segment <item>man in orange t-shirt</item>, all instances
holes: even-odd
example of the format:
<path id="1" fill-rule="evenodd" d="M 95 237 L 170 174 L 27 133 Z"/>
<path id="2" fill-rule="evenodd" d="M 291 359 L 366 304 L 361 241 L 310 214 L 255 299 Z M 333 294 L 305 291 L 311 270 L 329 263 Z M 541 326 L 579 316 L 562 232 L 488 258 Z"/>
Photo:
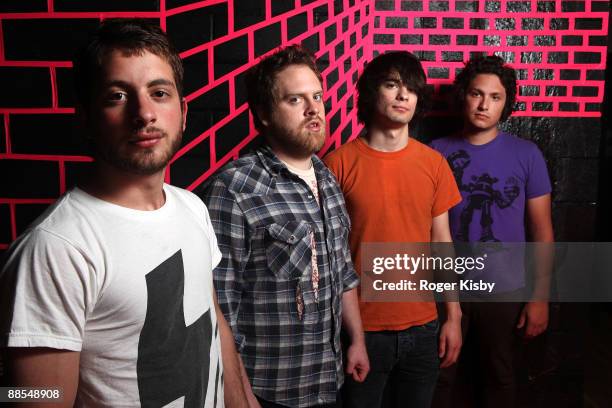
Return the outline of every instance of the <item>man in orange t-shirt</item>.
<path id="1" fill-rule="evenodd" d="M 367 133 L 326 156 L 325 161 L 337 178 L 343 191 L 351 221 L 350 246 L 356 269 L 361 274 L 361 243 L 451 242 L 448 220 L 448 210 L 460 201 L 461 197 L 448 164 L 441 154 L 409 136 L 409 124 L 414 115 L 420 111 L 417 102 L 425 95 L 426 79 L 420 62 L 409 52 L 391 52 L 379 56 L 368 64 L 358 82 L 358 117 L 365 125 Z M 385 406 L 429 407 L 440 367 L 449 366 L 457 360 L 461 345 L 461 311 L 458 302 L 446 302 L 447 320 L 439 327 L 435 302 L 364 302 L 360 299 L 360 308 L 371 365 L 370 373 L 362 384 L 346 379 L 343 400 L 348 407 L 380 407 L 385 394 Z"/>

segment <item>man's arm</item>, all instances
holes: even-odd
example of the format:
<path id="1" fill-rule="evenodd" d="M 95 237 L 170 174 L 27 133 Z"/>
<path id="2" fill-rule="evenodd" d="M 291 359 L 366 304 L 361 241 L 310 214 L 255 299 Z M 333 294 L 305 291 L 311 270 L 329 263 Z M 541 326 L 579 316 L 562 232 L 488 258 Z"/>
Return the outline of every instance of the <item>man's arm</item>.
<path id="1" fill-rule="evenodd" d="M 21 402 L 15 405 L 20 408 L 49 408 L 72 407 L 74 403 L 78 386 L 80 352 L 45 348 L 7 348 L 7 369 L 10 387 L 42 387 L 52 389 L 58 388 L 63 396 L 62 402 L 37 402 Z"/>
<path id="2" fill-rule="evenodd" d="M 234 338 L 231 330 L 220 309 L 215 294 L 214 299 L 214 305 L 218 324 L 221 343 L 221 348 L 224 371 L 224 399 L 226 408 L 236 408 L 234 407 L 244 408 L 249 406 L 246 395 L 245 394 L 250 391 L 251 396 L 253 397 L 250 385 L 247 378 L 238 355 L 235 348 Z"/>
<path id="3" fill-rule="evenodd" d="M 442 359 L 440 367 L 444 368 L 453 364 L 457 361 L 460 351 L 462 343 L 461 324 L 462 313 L 459 302 L 452 301 L 445 302 L 447 318 L 441 327 L 439 343 L 439 357 Z M 452 238 L 450 233 L 448 211 L 435 217 L 432 219 L 431 242 L 452 242 Z"/>
<path id="4" fill-rule="evenodd" d="M 229 369 L 233 371 L 234 378 L 230 386 L 226 379 L 226 402 L 228 395 L 238 388 L 237 378 L 241 384 L 240 391 L 246 398 L 249 408 L 261 408 L 252 390 L 249 379 L 239 354 L 244 343 L 244 336 L 239 333 L 237 319 L 241 299 L 244 258 L 248 256 L 249 250 L 247 232 L 244 215 L 235 200 L 221 180 L 215 179 L 198 195 L 206 204 L 221 254 L 220 262 L 213 271 L 214 286 L 219 299 L 217 305 L 217 315 L 223 315 L 223 319 L 219 319 L 220 329 L 227 328 L 222 343 L 224 367 L 226 363 L 226 355 L 231 359 Z M 236 354 L 236 360 L 231 357 L 232 353 Z M 230 348 L 230 340 L 234 343 Z"/>
<path id="5" fill-rule="evenodd" d="M 535 277 L 534 293 L 531 301 L 526 304 L 521 313 L 517 328 L 524 328 L 526 338 L 533 338 L 544 332 L 548 324 L 548 300 L 550 287 L 551 273 L 553 266 L 554 251 L 552 245 L 554 238 L 551 216 L 551 194 L 547 194 L 527 200 L 527 225 L 531 241 L 544 244 L 536 245 L 534 253 L 535 259 Z"/>
<path id="6" fill-rule="evenodd" d="M 357 288 L 353 288 L 343 293 L 342 302 L 343 313 L 342 317 L 344 329 L 347 331 L 351 340 L 351 344 L 347 351 L 347 365 L 344 372 L 351 375 L 355 381 L 360 382 L 364 381 L 370 369 L 368 357 L 365 344 L 365 340 L 358 303 Z"/>

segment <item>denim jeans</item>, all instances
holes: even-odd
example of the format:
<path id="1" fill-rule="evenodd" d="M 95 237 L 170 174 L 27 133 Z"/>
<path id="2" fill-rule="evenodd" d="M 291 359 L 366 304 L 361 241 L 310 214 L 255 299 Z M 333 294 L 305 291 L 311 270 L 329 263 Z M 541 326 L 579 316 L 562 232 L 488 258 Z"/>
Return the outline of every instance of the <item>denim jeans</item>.
<path id="1" fill-rule="evenodd" d="M 439 370 L 438 343 L 439 324 L 437 319 L 425 324 L 398 331 L 365 332 L 365 337 L 370 363 L 370 372 L 363 383 L 356 382 L 348 375 L 345 381 L 343 396 L 344 407 L 351 408 L 403 407 L 418 408 L 430 408 Z"/>
<path id="2" fill-rule="evenodd" d="M 441 370 L 432 406 L 436 408 L 460 408 L 467 407 L 494 408 L 514 408 L 516 404 L 516 362 L 520 346 L 520 338 L 516 326 L 524 304 L 516 302 L 504 302 L 505 297 L 497 296 L 502 302 L 467 302 L 461 304 L 463 313 L 462 328 L 464 341 L 459 363 Z M 512 300 L 514 292 L 505 296 Z M 444 310 L 439 310 L 440 314 L 444 314 Z"/>

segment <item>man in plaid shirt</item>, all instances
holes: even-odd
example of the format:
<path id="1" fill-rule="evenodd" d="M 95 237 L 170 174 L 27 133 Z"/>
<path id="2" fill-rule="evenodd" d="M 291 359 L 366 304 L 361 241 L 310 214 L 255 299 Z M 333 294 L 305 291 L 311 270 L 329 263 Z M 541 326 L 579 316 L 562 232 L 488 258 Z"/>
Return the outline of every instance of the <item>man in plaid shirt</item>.
<path id="1" fill-rule="evenodd" d="M 363 381 L 369 369 L 357 299 L 358 278 L 354 270 L 347 241 L 350 225 L 341 191 L 334 177 L 314 153 L 322 148 L 325 137 L 325 111 L 323 103 L 321 76 L 311 55 L 297 46 L 290 46 L 264 59 L 247 73 L 248 102 L 257 128 L 265 141 L 265 145 L 227 166 L 208 183 L 202 197 L 206 201 L 223 257 L 213 274 L 220 305 L 233 331 L 246 373 L 243 379 L 252 407 L 335 407 L 338 391 L 344 380 L 340 334 L 342 324 L 352 340 L 347 350 L 345 371 L 357 381 Z"/>

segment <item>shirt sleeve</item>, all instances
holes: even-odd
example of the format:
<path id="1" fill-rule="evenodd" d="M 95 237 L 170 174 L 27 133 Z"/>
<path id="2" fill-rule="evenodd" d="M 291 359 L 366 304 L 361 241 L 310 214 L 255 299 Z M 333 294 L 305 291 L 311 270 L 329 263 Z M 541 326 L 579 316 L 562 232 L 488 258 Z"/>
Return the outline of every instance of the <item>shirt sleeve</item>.
<path id="1" fill-rule="evenodd" d="M 244 215 L 231 192 L 220 179 L 216 178 L 207 186 L 201 194 L 201 198 L 206 204 L 210 217 L 212 227 L 215 233 L 220 256 L 219 262 L 213 272 L 213 279 L 219 305 L 232 330 L 238 352 L 241 352 L 245 344 L 245 336 L 239 332 L 237 323 L 243 287 L 243 277 L 244 269 L 250 253 L 249 237 Z"/>
<path id="2" fill-rule="evenodd" d="M 434 199 L 432 207 L 432 217 L 437 217 L 459 203 L 462 199 L 453 174 L 447 162 L 443 156 L 439 155 L 440 159 L 438 164 L 438 168 L 436 182 L 436 189 L 434 195 Z"/>
<path id="3" fill-rule="evenodd" d="M 346 267 L 344 272 L 343 270 L 343 289 L 345 292 L 350 290 L 358 286 L 360 281 L 353 264 L 348 239 L 345 241 L 343 249 L 343 255 L 345 259 L 345 263 Z M 346 226 L 348 231 L 347 237 L 350 235 L 350 220 L 348 216 L 344 216 L 348 225 Z"/>
<path id="4" fill-rule="evenodd" d="M 1 299 L 0 325 L 3 337 L 2 344 L 8 347 L 44 347 L 77 351 L 81 350 L 85 324 L 87 315 L 93 308 L 98 292 L 95 282 L 95 274 L 87 257 L 77 248 L 59 236 L 43 230 L 35 230 L 21 240 L 17 241 L 8 254 L 7 262 L 0 275 Z"/>
<path id="5" fill-rule="evenodd" d="M 525 189 L 526 198 L 529 199 L 541 196 L 550 193 L 552 189 L 546 163 L 540 150 L 533 144 L 531 152 L 529 156 L 529 172 Z"/>

